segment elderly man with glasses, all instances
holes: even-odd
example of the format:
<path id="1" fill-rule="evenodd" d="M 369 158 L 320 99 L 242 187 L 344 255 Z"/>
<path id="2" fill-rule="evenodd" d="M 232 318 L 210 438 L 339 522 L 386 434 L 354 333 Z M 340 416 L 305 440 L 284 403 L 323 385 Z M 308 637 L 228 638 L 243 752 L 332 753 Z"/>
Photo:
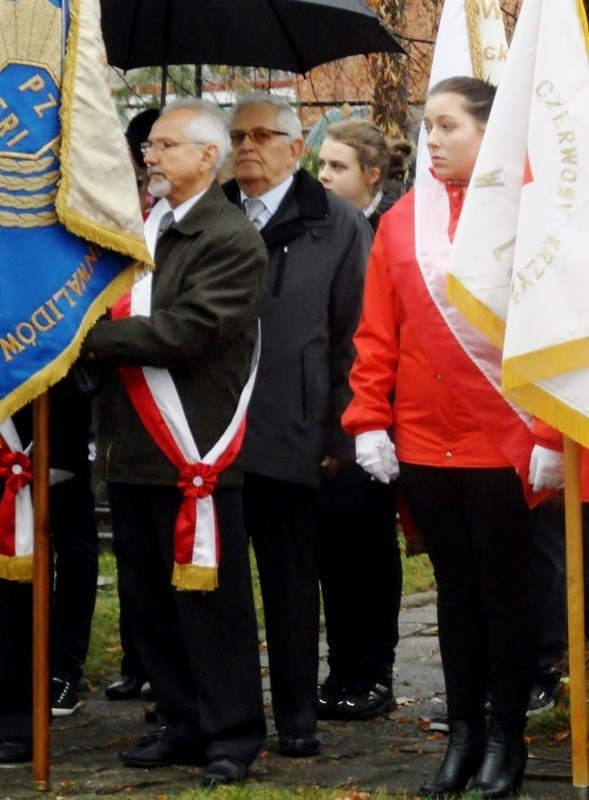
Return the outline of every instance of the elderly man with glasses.
<path id="1" fill-rule="evenodd" d="M 244 505 L 246 526 L 255 550 L 264 605 L 273 706 L 279 753 L 290 757 L 309 756 L 318 753 L 317 702 L 319 611 L 319 577 L 317 551 L 319 489 L 325 475 L 335 472 L 344 459 L 353 460 L 353 445 L 340 428 L 340 416 L 349 398 L 347 375 L 353 359 L 352 337 L 359 318 L 364 272 L 371 241 L 371 230 L 360 210 L 330 193 L 298 163 L 303 149 L 300 121 L 286 101 L 271 95 L 257 93 L 245 96 L 232 111 L 230 127 L 234 179 L 224 186 L 228 198 L 244 209 L 265 240 L 269 258 L 266 294 L 261 316 L 262 344 L 259 373 L 250 406 L 244 449 Z"/>
<path id="2" fill-rule="evenodd" d="M 84 354 L 114 368 L 112 378 L 104 388 L 99 416 L 98 447 L 104 457 L 120 580 L 124 586 L 137 650 L 149 676 L 164 727 L 120 755 L 125 765 L 142 768 L 181 763 L 205 765 L 201 785 L 208 787 L 242 780 L 264 741 L 265 731 L 257 632 L 241 499 L 241 470 L 234 459 L 239 450 L 248 398 L 255 375 L 259 312 L 266 266 L 264 244 L 253 226 L 226 199 L 215 177 L 230 147 L 226 124 L 218 107 L 196 99 L 176 102 L 163 110 L 143 147 L 152 194 L 161 198 L 146 221 L 146 240 L 154 253 L 156 270 L 133 287 L 130 297 L 114 305 L 113 319 L 98 321 L 85 340 Z"/>

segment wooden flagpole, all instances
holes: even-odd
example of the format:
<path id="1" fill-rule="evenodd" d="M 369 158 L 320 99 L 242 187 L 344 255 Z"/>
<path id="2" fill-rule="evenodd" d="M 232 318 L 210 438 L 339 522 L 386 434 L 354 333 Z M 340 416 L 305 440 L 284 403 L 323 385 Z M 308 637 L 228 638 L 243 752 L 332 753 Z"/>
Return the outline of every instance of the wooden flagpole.
<path id="1" fill-rule="evenodd" d="M 582 523 L 580 483 L 580 446 L 565 435 L 564 440 L 565 480 L 566 556 L 570 690 L 570 720 L 571 728 L 573 792 L 575 800 L 587 800 L 589 789 L 589 770 L 586 671 L 585 664 L 584 583 Z"/>
<path id="2" fill-rule="evenodd" d="M 49 536 L 49 396 L 46 392 L 33 401 L 33 498 L 34 520 L 33 595 L 33 772 L 35 788 L 39 790 L 49 790 L 50 709 L 49 693 L 50 679 L 50 638 L 49 634 L 50 616 L 50 564 L 51 552 Z"/>

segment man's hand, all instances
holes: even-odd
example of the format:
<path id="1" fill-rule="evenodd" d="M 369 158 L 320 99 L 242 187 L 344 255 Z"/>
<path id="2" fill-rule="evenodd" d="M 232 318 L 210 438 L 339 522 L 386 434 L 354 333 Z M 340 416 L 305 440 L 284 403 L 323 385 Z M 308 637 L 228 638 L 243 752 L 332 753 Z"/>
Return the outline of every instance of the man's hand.
<path id="1" fill-rule="evenodd" d="M 561 489 L 564 485 L 564 460 L 562 452 L 546 448 L 539 445 L 535 445 L 532 451 L 530 462 L 528 481 L 532 486 L 534 492 L 538 492 L 544 489 Z"/>
<path id="2" fill-rule="evenodd" d="M 377 481 L 387 484 L 399 476 L 399 465 L 394 446 L 385 430 L 376 430 L 360 434 L 355 438 L 356 456 L 356 462 Z"/>
<path id="3" fill-rule="evenodd" d="M 324 470 L 325 476 L 329 479 L 333 478 L 340 470 L 345 463 L 351 463 L 339 457 L 327 456 L 322 460 L 320 467 Z"/>

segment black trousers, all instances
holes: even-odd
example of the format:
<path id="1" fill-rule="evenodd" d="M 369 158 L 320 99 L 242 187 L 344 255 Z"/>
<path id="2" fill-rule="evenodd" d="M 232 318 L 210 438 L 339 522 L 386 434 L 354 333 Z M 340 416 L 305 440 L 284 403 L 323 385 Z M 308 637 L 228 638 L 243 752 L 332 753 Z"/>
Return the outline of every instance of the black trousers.
<path id="1" fill-rule="evenodd" d="M 121 580 L 129 599 L 128 610 L 138 652 L 150 678 L 162 720 L 167 726 L 165 736 L 172 743 L 192 746 L 209 758 L 228 756 L 250 764 L 261 748 L 265 734 L 257 630 L 240 491 L 233 489 L 216 489 L 215 498 L 221 541 L 219 588 L 211 592 L 177 591 L 171 585 L 173 565 L 173 531 L 181 499 L 180 491 L 175 487 L 117 484 L 108 485 Z"/>
<path id="2" fill-rule="evenodd" d="M 317 490 L 253 474 L 245 473 L 243 497 L 247 531 L 254 546 L 264 607 L 272 699 L 276 728 L 283 733 L 302 733 L 315 731 L 317 720 L 318 645 L 319 629 L 319 581 L 317 551 Z"/>
<path id="3" fill-rule="evenodd" d="M 96 592 L 98 569 L 98 540 L 89 475 L 83 468 L 74 477 L 50 489 L 50 523 L 52 544 L 54 553 L 54 580 L 51 615 L 51 637 L 52 675 L 77 683 L 81 676 L 88 649 Z M 32 586 L 0 579 L 0 739 L 32 739 Z"/>
<path id="4" fill-rule="evenodd" d="M 537 634 L 536 601 L 530 567 L 530 552 L 533 532 L 531 514 L 524 501 L 520 481 L 513 469 L 446 469 L 415 466 L 402 463 L 400 480 L 433 566 L 438 590 L 438 618 L 440 645 L 450 719 L 479 719 L 483 717 L 487 685 L 492 687 L 492 713 L 498 720 L 523 730 L 531 685 L 537 662 Z"/>
<path id="5" fill-rule="evenodd" d="M 51 487 L 50 510 L 52 540 L 55 557 L 54 564 L 54 585 L 52 615 L 52 674 L 57 677 L 77 683 L 81 677 L 88 650 L 97 589 L 99 544 L 94 508 L 94 499 L 90 486 L 89 461 L 72 479 Z"/>
<path id="6" fill-rule="evenodd" d="M 402 566 L 396 530 L 396 514 L 394 488 L 371 480 L 369 475 L 356 464 L 345 465 L 334 477 L 324 480 L 319 499 L 319 562 L 330 667 L 354 679 L 379 679 L 393 661 L 399 637 L 398 620 L 402 588 Z"/>
<path id="7" fill-rule="evenodd" d="M 0 579 L 0 741 L 11 740 L 32 741 L 32 585 Z"/>
<path id="8" fill-rule="evenodd" d="M 539 630 L 539 648 L 535 680 L 550 684 L 559 678 L 564 660 L 567 641 L 566 625 L 567 621 L 566 596 L 565 536 L 564 506 L 549 500 L 541 504 L 532 511 L 534 530 L 530 567 L 531 572 L 535 579 L 538 594 Z"/>

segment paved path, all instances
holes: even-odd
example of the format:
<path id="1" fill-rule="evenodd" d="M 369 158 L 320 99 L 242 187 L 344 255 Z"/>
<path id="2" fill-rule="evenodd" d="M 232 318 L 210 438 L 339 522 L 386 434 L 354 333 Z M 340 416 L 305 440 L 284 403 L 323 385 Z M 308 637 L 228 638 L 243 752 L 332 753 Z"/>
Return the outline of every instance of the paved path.
<path id="1" fill-rule="evenodd" d="M 250 779 L 266 787 L 313 785 L 345 789 L 354 788 L 369 792 L 380 789 L 412 796 L 422 780 L 435 773 L 445 748 L 445 737 L 428 732 L 426 720 L 444 711 L 443 687 L 438 647 L 434 595 L 430 593 L 406 598 L 400 616 L 401 637 L 395 668 L 395 691 L 400 707 L 388 717 L 365 722 L 321 722 L 319 727 L 322 744 L 321 754 L 314 758 L 291 760 L 276 754 L 276 738 L 269 715 L 269 733 L 266 748 L 253 765 Z M 148 770 L 125 769 L 118 761 L 117 752 L 133 744 L 138 734 L 148 728 L 143 722 L 144 703 L 140 701 L 116 703 L 105 700 L 102 687 L 98 691 L 84 693 L 84 704 L 74 716 L 54 721 L 52 739 L 51 789 L 43 793 L 35 793 L 30 764 L 0 768 L 0 800 L 31 800 L 35 795 L 41 798 L 111 798 L 138 797 L 151 799 L 196 787 L 200 773 L 196 767 L 176 767 Z M 525 793 L 537 798 L 569 798 L 572 793 L 569 740 L 558 743 L 532 740 L 524 787 Z M 268 679 L 264 678 L 269 712 Z M 322 674 L 326 669 L 325 656 L 322 652 Z"/>

